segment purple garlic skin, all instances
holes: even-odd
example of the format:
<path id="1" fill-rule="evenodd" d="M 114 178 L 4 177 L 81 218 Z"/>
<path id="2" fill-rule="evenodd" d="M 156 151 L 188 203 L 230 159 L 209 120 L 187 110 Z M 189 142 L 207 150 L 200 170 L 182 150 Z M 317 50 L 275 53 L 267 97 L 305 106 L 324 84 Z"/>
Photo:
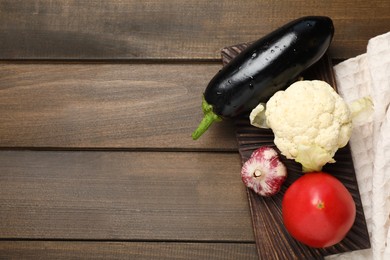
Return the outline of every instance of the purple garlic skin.
<path id="1" fill-rule="evenodd" d="M 256 193 L 262 196 L 270 196 L 274 195 L 279 192 L 282 185 L 287 177 L 287 169 L 284 164 L 280 160 L 278 154 L 274 148 L 267 146 L 263 146 L 258 149 L 252 153 L 251 157 L 245 162 L 242 168 L 241 173 L 242 180 L 247 187 L 251 189 Z"/>

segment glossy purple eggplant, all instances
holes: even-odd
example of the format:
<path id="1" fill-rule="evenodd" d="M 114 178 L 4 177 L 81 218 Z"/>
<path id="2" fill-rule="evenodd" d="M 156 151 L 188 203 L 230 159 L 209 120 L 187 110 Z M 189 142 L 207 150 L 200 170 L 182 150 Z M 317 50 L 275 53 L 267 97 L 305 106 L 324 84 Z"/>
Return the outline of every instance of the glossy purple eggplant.
<path id="1" fill-rule="evenodd" d="M 219 121 L 225 118 L 231 118 L 250 111 L 262 102 L 266 102 L 275 93 L 288 87 L 305 70 L 314 64 L 325 54 L 331 43 L 334 33 L 333 21 L 329 17 L 321 16 L 306 16 L 290 22 L 253 43 L 239 54 L 212 78 L 204 92 L 202 106 L 204 117 L 197 129 L 191 134 L 194 140 L 198 139 L 209 127 L 215 121 Z"/>

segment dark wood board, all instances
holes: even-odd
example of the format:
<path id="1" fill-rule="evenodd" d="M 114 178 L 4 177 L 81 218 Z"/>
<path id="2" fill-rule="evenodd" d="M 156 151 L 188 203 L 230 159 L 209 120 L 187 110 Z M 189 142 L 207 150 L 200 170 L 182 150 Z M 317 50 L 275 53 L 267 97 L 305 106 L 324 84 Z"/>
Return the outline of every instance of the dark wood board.
<path id="1" fill-rule="evenodd" d="M 139 63 L 135 64 L 95 62 L 70 63 L 58 62 L 0 62 L 0 148 L 66 149 L 153 149 L 222 151 L 237 152 L 233 122 L 225 121 L 215 125 L 196 142 L 191 139 L 191 132 L 195 130 L 203 115 L 201 107 L 202 93 L 209 80 L 220 68 L 220 63 L 169 63 Z"/>
<path id="2" fill-rule="evenodd" d="M 288 169 L 288 177 L 281 190 L 277 195 L 267 198 L 259 196 L 249 189 L 247 191 L 251 212 L 254 231 L 259 257 L 263 259 L 320 259 L 328 255 L 369 248 L 370 242 L 354 168 L 349 144 L 336 153 L 335 157 L 336 163 L 326 165 L 323 170 L 331 173 L 336 177 L 345 185 L 352 195 L 355 202 L 357 211 L 355 223 L 345 238 L 339 243 L 331 247 L 320 249 L 311 248 L 297 241 L 290 236 L 283 224 L 281 206 L 283 196 L 287 188 L 298 178 L 302 176 L 301 165 L 282 156 L 282 160 L 286 165 Z M 243 116 L 235 119 L 236 133 L 240 155 L 243 163 L 248 159 L 254 150 L 263 145 L 270 145 L 276 148 L 273 142 L 274 137 L 271 129 L 260 129 L 250 125 L 248 115 Z M 317 63 L 301 75 L 305 79 L 319 79 L 327 82 L 336 88 L 336 84 L 330 59 L 328 53 Z M 248 43 L 239 45 L 227 47 L 222 50 L 222 59 L 224 66 L 233 58 L 248 46 Z"/>
<path id="3" fill-rule="evenodd" d="M 238 153 L 143 151 L 35 151 L 17 150 L 15 151 L 0 151 L 0 242 L 6 240 L 22 240 L 99 241 L 122 241 L 179 242 L 254 243 L 251 221 L 246 192 L 237 173 L 240 169 L 240 158 Z"/>
<path id="4" fill-rule="evenodd" d="M 62 0 L 0 0 L 0 59 L 64 59 L 71 60 L 100 59 L 113 60 L 124 59 L 128 60 L 141 59 L 180 59 L 191 60 L 218 59 L 220 46 L 232 45 L 238 42 L 250 41 L 263 35 L 298 17 L 308 15 L 326 15 L 332 17 L 337 28 L 332 47 L 332 56 L 338 58 L 349 58 L 365 52 L 367 43 L 370 38 L 388 31 L 390 27 L 390 1 L 386 0 L 363 1 L 359 0 L 335 1 L 280 0 L 262 1 L 244 1 L 222 0 L 218 1 L 200 0 L 175 0 L 153 1 L 126 0 L 104 1 L 91 0 L 85 1 Z"/>
<path id="5" fill-rule="evenodd" d="M 219 260 L 235 260 L 239 259 L 252 260 L 257 260 L 257 255 L 254 243 L 215 243 L 211 242 L 203 243 L 181 242 L 162 242 L 138 241 L 134 242 L 130 241 L 52 241 L 0 241 L 0 259 L 38 259 L 42 260 L 46 259 L 50 260 L 87 259 L 108 259 L 112 260 L 116 259 L 120 260 L 125 259 L 148 260 L 154 259 L 163 260 L 181 259 L 190 260 L 206 259 Z"/>

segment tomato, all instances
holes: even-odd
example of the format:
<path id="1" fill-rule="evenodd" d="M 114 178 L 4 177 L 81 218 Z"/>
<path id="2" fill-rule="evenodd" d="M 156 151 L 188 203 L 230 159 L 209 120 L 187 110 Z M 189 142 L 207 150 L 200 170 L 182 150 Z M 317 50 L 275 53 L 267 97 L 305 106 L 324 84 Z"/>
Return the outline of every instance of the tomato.
<path id="1" fill-rule="evenodd" d="M 355 204 L 351 195 L 344 185 L 340 181 L 330 174 L 322 172 L 307 173 L 298 179 L 289 187 L 284 195 L 282 203 L 282 212 L 284 224 L 288 232 L 297 240 L 311 247 L 320 248 L 331 246 L 341 241 L 346 235 L 351 228 L 355 220 L 356 210 Z"/>

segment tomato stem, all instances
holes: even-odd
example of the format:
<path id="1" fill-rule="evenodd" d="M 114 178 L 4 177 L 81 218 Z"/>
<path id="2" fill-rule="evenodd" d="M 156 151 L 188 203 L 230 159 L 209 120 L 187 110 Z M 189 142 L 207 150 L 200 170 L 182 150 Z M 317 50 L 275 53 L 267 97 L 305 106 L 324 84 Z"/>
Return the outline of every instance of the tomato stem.
<path id="1" fill-rule="evenodd" d="M 317 206 L 318 209 L 324 209 L 325 207 L 325 203 L 322 201 L 318 201 Z"/>

